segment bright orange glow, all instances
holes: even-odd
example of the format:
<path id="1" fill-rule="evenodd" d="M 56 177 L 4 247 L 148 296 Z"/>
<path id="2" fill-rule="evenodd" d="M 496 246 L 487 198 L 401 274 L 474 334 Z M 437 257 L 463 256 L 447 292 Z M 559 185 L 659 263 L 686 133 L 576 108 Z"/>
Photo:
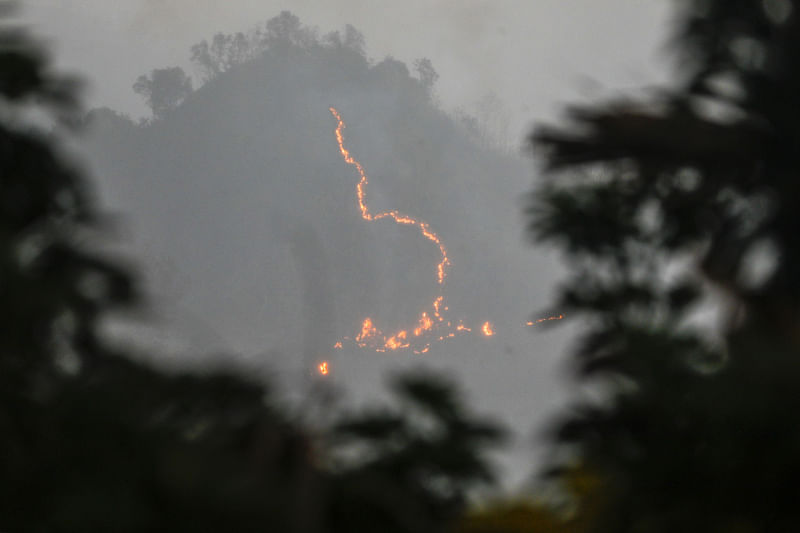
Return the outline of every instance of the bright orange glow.
<path id="1" fill-rule="evenodd" d="M 424 237 L 435 244 L 440 251 L 441 259 L 437 266 L 437 276 L 439 284 L 443 284 L 446 274 L 446 268 L 450 263 L 446 250 L 439 236 L 425 223 L 394 210 L 375 214 L 370 213 L 365 198 L 368 179 L 363 167 L 350 153 L 344 146 L 343 131 L 345 124 L 337 110 L 331 106 L 330 111 L 337 121 L 337 126 L 335 133 L 341 154 L 345 162 L 354 166 L 360 176 L 360 180 L 357 186 L 357 198 L 362 218 L 368 221 L 379 220 L 383 218 L 390 217 L 399 224 L 416 226 Z"/>
<path id="2" fill-rule="evenodd" d="M 403 329 L 391 334 L 384 334 L 373 322 L 371 318 L 364 319 L 361 325 L 361 330 L 354 338 L 356 345 L 362 348 L 371 348 L 378 352 L 383 352 L 411 348 L 417 355 L 429 352 L 430 344 L 424 340 L 431 337 L 428 334 L 436 330 L 438 340 L 455 337 L 457 333 L 467 333 L 473 330 L 460 322 L 454 329 L 452 321 L 446 321 L 442 313 L 450 308 L 444 303 L 444 294 L 439 294 L 434 299 L 429 309 L 422 312 L 415 326 L 407 330 Z M 395 210 L 372 214 L 367 204 L 366 189 L 369 182 L 366 171 L 360 162 L 345 148 L 343 132 L 346 126 L 339 112 L 331 106 L 329 110 L 337 122 L 335 134 L 339 150 L 344 161 L 356 168 L 359 178 L 356 188 L 356 199 L 363 220 L 375 221 L 390 217 L 396 224 L 416 227 L 421 235 L 437 247 L 439 252 L 439 260 L 436 266 L 436 278 L 439 286 L 443 288 L 448 268 L 451 264 L 447 251 L 440 237 L 427 223 Z M 482 329 L 485 336 L 494 336 L 490 323 L 486 322 Z M 342 348 L 342 340 L 333 345 L 337 348 Z M 409 339 L 409 331 L 413 333 L 414 340 Z M 343 340 L 350 339 L 344 336 Z"/>
<path id="3" fill-rule="evenodd" d="M 329 365 L 327 361 L 322 361 L 318 366 L 318 370 L 321 375 L 328 375 L 329 371 Z"/>
<path id="4" fill-rule="evenodd" d="M 434 300 L 433 305 L 434 311 L 434 315 L 440 322 L 444 320 L 440 313 L 440 308 L 442 304 L 444 296 L 439 296 Z"/>
<path id="5" fill-rule="evenodd" d="M 363 322 L 361 331 L 355 338 L 356 342 L 363 346 L 367 341 L 369 339 L 374 338 L 378 334 L 378 330 L 373 324 L 370 318 L 366 318 Z"/>
<path id="6" fill-rule="evenodd" d="M 418 325 L 414 330 L 414 335 L 418 337 L 424 333 L 432 328 L 433 324 L 432 318 L 428 317 L 427 312 L 422 312 Z"/>
<path id="7" fill-rule="evenodd" d="M 536 319 L 535 321 L 529 321 L 525 324 L 528 326 L 532 326 L 543 323 L 549 321 L 560 320 L 564 318 L 564 314 L 558 314 L 560 315 L 555 315 L 543 318 Z"/>

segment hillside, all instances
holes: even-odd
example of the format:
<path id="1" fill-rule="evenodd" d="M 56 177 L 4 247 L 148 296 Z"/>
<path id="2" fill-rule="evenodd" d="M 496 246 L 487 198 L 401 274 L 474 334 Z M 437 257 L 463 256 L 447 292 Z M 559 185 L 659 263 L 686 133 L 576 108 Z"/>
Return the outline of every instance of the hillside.
<path id="1" fill-rule="evenodd" d="M 462 379 L 486 409 L 499 410 L 524 428 L 533 422 L 530 405 L 552 406 L 556 389 L 552 369 L 558 338 L 535 334 L 523 324 L 548 298 L 557 263 L 525 246 L 520 212 L 521 194 L 531 185 L 531 161 L 497 152 L 437 105 L 431 79 L 395 59 L 368 60 L 359 38 L 318 37 L 297 26 L 292 32 L 274 35 L 263 48 L 214 75 L 163 116 L 139 125 L 107 109 L 90 112 L 86 151 L 106 204 L 125 217 L 129 247 L 142 263 L 150 285 L 156 318 L 165 324 L 175 352 L 186 358 L 210 352 L 240 352 L 249 366 L 279 373 L 292 383 L 313 373 L 318 360 L 329 360 L 332 379 L 359 394 L 379 390 L 379 375 L 392 365 L 425 363 L 447 368 Z M 446 246 L 452 262 L 445 285 L 448 319 L 475 328 L 489 319 L 497 334 L 487 339 L 476 331 L 433 345 L 427 354 L 374 352 L 345 342 L 341 351 L 333 348 L 335 342 L 358 332 L 365 316 L 388 328 L 413 326 L 439 289 L 435 278 L 439 251 L 415 229 L 384 221 L 362 220 L 356 198 L 357 170 L 343 161 L 336 142 L 330 106 L 337 108 L 346 123 L 345 144 L 368 174 L 367 201 L 372 212 L 394 209 L 427 222 Z"/>

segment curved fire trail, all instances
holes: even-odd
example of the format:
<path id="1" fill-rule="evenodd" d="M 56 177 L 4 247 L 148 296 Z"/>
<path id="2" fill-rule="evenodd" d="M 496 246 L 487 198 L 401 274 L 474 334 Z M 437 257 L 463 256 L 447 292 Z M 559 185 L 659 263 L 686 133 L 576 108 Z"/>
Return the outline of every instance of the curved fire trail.
<path id="1" fill-rule="evenodd" d="M 350 153 L 344 146 L 343 131 L 345 124 L 337 110 L 331 106 L 330 110 L 337 121 L 337 126 L 335 133 L 339 148 L 345 162 L 352 165 L 357 169 L 360 179 L 357 188 L 357 197 L 362 219 L 369 221 L 376 221 L 390 216 L 397 224 L 410 225 L 417 227 L 423 236 L 435 244 L 439 249 L 442 258 L 437 266 L 438 283 L 443 285 L 446 274 L 445 268 L 451 264 L 444 246 L 438 235 L 430 229 L 428 225 L 409 216 L 402 214 L 395 210 L 385 212 L 374 215 L 368 209 L 365 198 L 365 191 L 368 179 L 363 167 Z"/>
<path id="2" fill-rule="evenodd" d="M 455 325 L 444 318 L 443 312 L 450 310 L 444 303 L 444 296 L 440 293 L 435 298 L 428 309 L 421 312 L 417 323 L 412 327 L 398 330 L 390 334 L 382 332 L 369 317 L 364 319 L 360 332 L 355 335 L 352 340 L 360 347 L 372 348 L 379 352 L 410 349 L 417 353 L 425 353 L 430 349 L 431 343 L 436 340 L 442 341 L 462 333 L 470 333 L 472 329 L 459 322 Z M 437 265 L 437 283 L 443 288 L 448 268 L 451 264 L 447 251 L 440 237 L 424 222 L 394 210 L 373 214 L 369 209 L 366 199 L 366 188 L 369 182 L 365 169 L 351 154 L 344 145 L 343 131 L 346 125 L 337 110 L 331 106 L 330 111 L 337 122 L 335 134 L 339 149 L 344 161 L 356 168 L 360 179 L 356 187 L 356 195 L 362 218 L 367 221 L 375 221 L 390 217 L 396 224 L 412 226 L 418 229 L 422 236 L 434 244 L 439 249 L 440 259 Z M 494 334 L 491 323 L 487 322 L 479 329 L 486 337 Z M 343 347 L 342 341 L 351 339 L 346 337 L 333 346 L 338 349 Z"/>

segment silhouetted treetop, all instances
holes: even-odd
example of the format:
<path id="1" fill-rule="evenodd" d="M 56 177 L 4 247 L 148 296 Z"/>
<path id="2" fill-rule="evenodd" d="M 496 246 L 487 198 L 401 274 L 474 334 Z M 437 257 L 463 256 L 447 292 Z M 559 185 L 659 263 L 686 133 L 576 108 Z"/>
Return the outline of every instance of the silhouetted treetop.
<path id="1" fill-rule="evenodd" d="M 572 107 L 565 125 L 537 128 L 531 140 L 544 160 L 545 178 L 530 204 L 531 229 L 537 239 L 554 243 L 567 253 L 572 276 L 560 287 L 559 310 L 586 318 L 585 330 L 571 361 L 577 375 L 603 390 L 601 401 L 583 400 L 552 429 L 554 438 L 572 452 L 565 471 L 583 467 L 598 474 L 601 506 L 589 531 L 795 531 L 800 517 L 791 502 L 798 500 L 798 396 L 790 391 L 800 383 L 800 251 L 796 239 L 800 216 L 797 176 L 800 172 L 799 68 L 793 60 L 800 45 L 800 29 L 794 1 L 740 2 L 713 0 L 682 2 L 675 46 L 679 51 L 681 85 L 651 98 Z M 698 318 L 717 314 L 713 325 Z"/>
<path id="2" fill-rule="evenodd" d="M 677 250 L 699 245 L 706 247 L 700 263 L 706 276 L 753 304 L 768 292 L 777 304 L 783 294 L 795 302 L 800 294 L 800 260 L 794 247 L 794 230 L 800 222 L 791 200 L 796 194 L 795 170 L 799 168 L 800 118 L 792 102 L 797 101 L 798 73 L 786 60 L 798 44 L 797 17 L 791 15 L 790 2 L 710 2 L 687 9 L 675 44 L 686 59 L 687 89 L 665 95 L 653 104 L 622 102 L 603 109 L 580 107 L 569 112 L 575 127 L 570 129 L 540 128 L 532 140 L 546 150 L 548 167 L 553 170 L 589 163 L 607 163 L 620 171 L 610 176 L 614 199 L 620 206 L 614 215 L 634 224 L 624 231 L 610 230 L 619 241 L 625 235 L 642 237 L 643 226 L 636 219 L 649 208 L 659 221 L 649 236 L 655 244 Z M 754 253 L 769 247 L 781 258 L 776 271 L 757 288 L 752 287 L 745 273 Z M 577 191 L 584 195 L 612 190 L 606 184 L 592 185 L 588 181 Z M 542 236 L 557 235 L 558 221 L 543 227 Z M 571 201 L 553 189 L 547 190 L 567 209 Z M 577 234 L 572 237 L 572 250 L 589 244 Z M 744 58 L 743 53 L 759 57 L 758 64 Z M 783 304 L 795 308 L 785 297 Z M 782 311 L 771 309 L 770 317 Z"/>
<path id="3" fill-rule="evenodd" d="M 149 76 L 141 75 L 133 85 L 133 90 L 143 98 L 152 111 L 155 118 L 162 118 L 169 111 L 177 107 L 192 91 L 192 81 L 179 66 L 161 69 L 154 69 Z"/>
<path id="4" fill-rule="evenodd" d="M 288 11 L 282 11 L 279 15 L 270 19 L 266 23 L 246 32 L 238 32 L 231 34 L 216 33 L 209 42 L 204 40 L 191 47 L 191 61 L 200 72 L 204 82 L 211 80 L 235 66 L 251 60 L 270 50 L 276 51 L 290 47 L 306 49 L 323 46 L 348 49 L 365 58 L 365 43 L 363 34 L 349 24 L 345 26 L 343 36 L 339 31 L 330 32 L 321 38 L 317 29 L 304 26 L 297 16 Z"/>

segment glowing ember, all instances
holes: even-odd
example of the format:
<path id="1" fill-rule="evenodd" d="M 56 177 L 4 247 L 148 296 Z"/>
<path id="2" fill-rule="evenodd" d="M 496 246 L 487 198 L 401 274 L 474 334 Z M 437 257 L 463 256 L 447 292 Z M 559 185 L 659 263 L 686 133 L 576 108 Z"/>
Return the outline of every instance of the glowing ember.
<path id="1" fill-rule="evenodd" d="M 425 332 L 430 330 L 433 325 L 433 321 L 428 316 L 426 312 L 423 312 L 420 318 L 419 322 L 418 327 L 414 329 L 414 335 L 418 337 Z"/>
<path id="2" fill-rule="evenodd" d="M 481 329 L 484 335 L 488 337 L 492 337 L 495 333 L 492 327 L 492 324 L 488 321 L 483 324 Z"/>
<path id="3" fill-rule="evenodd" d="M 564 318 L 564 314 L 558 314 L 560 315 L 555 315 L 543 318 L 536 319 L 535 321 L 529 321 L 525 324 L 528 326 L 532 326 L 543 323 L 549 321 L 560 320 Z"/>
<path id="4" fill-rule="evenodd" d="M 329 371 L 329 365 L 327 361 L 322 361 L 318 366 L 318 370 L 321 375 L 328 375 Z"/>
<path id="5" fill-rule="evenodd" d="M 373 324 L 370 318 L 366 318 L 363 323 L 361 333 L 356 336 L 356 342 L 361 343 L 370 338 L 374 338 L 378 334 L 378 330 Z"/>

